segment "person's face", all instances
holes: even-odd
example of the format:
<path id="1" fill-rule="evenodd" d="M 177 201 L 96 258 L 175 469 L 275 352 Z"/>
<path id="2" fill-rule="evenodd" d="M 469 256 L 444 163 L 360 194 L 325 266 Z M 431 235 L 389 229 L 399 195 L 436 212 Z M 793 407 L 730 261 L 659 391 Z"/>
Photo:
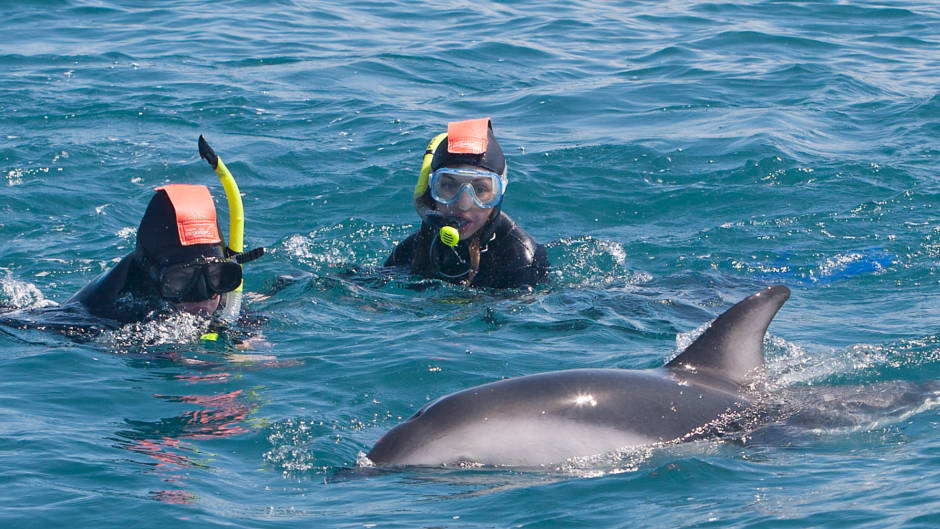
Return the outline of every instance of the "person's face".
<path id="1" fill-rule="evenodd" d="M 178 310 L 194 314 L 210 315 L 220 306 L 220 292 L 228 292 L 237 288 L 242 279 L 240 266 L 233 262 L 223 260 L 217 255 L 205 255 L 190 261 L 165 265 L 154 279 L 157 281 L 158 292 Z"/>
<path id="2" fill-rule="evenodd" d="M 220 294 L 215 294 L 215 295 L 206 300 L 198 301 L 187 301 L 173 302 L 172 305 L 178 310 L 192 314 L 203 315 L 211 315 L 218 308 L 220 301 Z"/>
<path id="3" fill-rule="evenodd" d="M 487 222 L 494 210 L 493 208 L 482 208 L 475 203 L 467 191 L 463 189 L 458 197 L 458 200 L 451 204 L 447 205 L 435 202 L 436 210 L 446 216 L 459 218 L 463 224 L 458 231 L 462 240 L 469 238 L 479 231 Z M 455 168 L 480 169 L 476 167 L 468 165 L 456 166 Z M 464 182 L 454 182 L 453 185 L 458 186 Z"/>

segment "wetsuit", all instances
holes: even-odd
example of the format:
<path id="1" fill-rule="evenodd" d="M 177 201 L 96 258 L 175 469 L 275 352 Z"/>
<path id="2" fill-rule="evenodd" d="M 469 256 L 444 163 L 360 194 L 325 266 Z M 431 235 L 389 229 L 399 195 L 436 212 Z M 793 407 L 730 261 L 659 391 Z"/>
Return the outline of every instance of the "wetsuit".
<path id="1" fill-rule="evenodd" d="M 539 244 L 507 215 L 502 212 L 481 229 L 485 241 L 481 240 L 479 268 L 470 286 L 497 288 L 516 288 L 536 285 L 545 281 L 550 267 L 545 247 Z M 408 266 L 412 273 L 456 283 L 465 282 L 470 269 L 469 246 L 467 241 L 462 241 L 454 248 L 446 247 L 437 236 L 437 230 L 425 222 L 420 229 L 399 244 L 385 262 L 385 266 Z"/>
<path id="2" fill-rule="evenodd" d="M 123 258 L 115 267 L 99 276 L 67 301 L 66 305 L 79 303 L 93 315 L 123 324 L 147 320 L 152 311 L 169 308 L 169 303 L 160 296 L 157 284 L 148 271 L 150 267 L 165 267 L 171 264 L 192 262 L 205 257 L 223 258 L 221 238 L 217 225 L 216 212 L 210 193 L 205 186 L 172 184 L 157 188 L 144 214 L 137 232 L 137 242 L 135 250 Z"/>
<path id="3" fill-rule="evenodd" d="M 124 324 L 145 320 L 156 311 L 169 309 L 168 303 L 158 297 L 145 277 L 132 252 L 111 269 L 103 273 L 80 290 L 62 305 L 57 305 L 16 310 L 0 314 L 0 323 L 14 327 L 56 330 L 78 340 L 90 339 L 101 332 L 120 328 Z"/>
<path id="4" fill-rule="evenodd" d="M 222 291 L 210 290 L 205 270 L 195 269 L 188 285 L 184 275 L 179 286 L 189 289 L 166 297 L 161 295 L 161 285 L 155 279 L 155 269 L 163 270 L 172 265 L 195 263 L 207 258 L 222 260 L 224 255 L 222 239 L 218 229 L 215 208 L 206 186 L 171 184 L 157 188 L 138 227 L 136 248 L 113 267 L 86 285 L 61 306 L 19 311 L 1 316 L 0 321 L 16 325 L 59 328 L 68 331 L 114 329 L 126 324 L 157 318 L 176 310 L 172 300 L 188 302 L 208 300 Z M 228 283 L 241 282 L 240 268 L 236 279 L 229 269 Z M 218 306 L 223 307 L 227 297 L 223 293 Z"/>
<path id="5" fill-rule="evenodd" d="M 79 303 L 94 316 L 111 320 L 124 324 L 144 320 L 148 313 L 166 304 L 159 297 L 155 288 L 149 280 L 132 252 L 126 256 L 112 269 L 103 273 L 72 296 L 64 305 Z"/>

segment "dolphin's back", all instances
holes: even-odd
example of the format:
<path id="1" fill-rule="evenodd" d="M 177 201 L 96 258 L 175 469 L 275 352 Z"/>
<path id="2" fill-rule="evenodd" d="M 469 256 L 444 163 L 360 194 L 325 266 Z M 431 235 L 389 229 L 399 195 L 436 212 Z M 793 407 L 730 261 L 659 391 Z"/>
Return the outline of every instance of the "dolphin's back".
<path id="1" fill-rule="evenodd" d="M 574 369 L 507 379 L 464 390 L 434 401 L 385 435 L 367 455 L 376 464 L 434 465 L 470 461 L 487 464 L 535 466 L 558 462 L 576 455 L 591 455 L 639 445 L 680 439 L 696 432 L 702 433 L 721 414 L 745 408 L 747 401 L 737 393 L 696 386 L 675 376 L 668 370 Z"/>
<path id="2" fill-rule="evenodd" d="M 651 370 L 581 369 L 551 372 L 497 381 L 451 394 L 426 405 L 411 417 L 385 434 L 367 455 L 375 464 L 398 465 L 437 465 L 466 461 L 496 465 L 539 466 L 649 443 L 688 440 L 712 434 L 741 417 L 741 413 L 753 409 L 742 388 L 763 368 L 762 342 L 769 323 L 789 296 L 788 288 L 779 284 L 746 298 L 718 317 L 697 340 L 665 367 Z"/>

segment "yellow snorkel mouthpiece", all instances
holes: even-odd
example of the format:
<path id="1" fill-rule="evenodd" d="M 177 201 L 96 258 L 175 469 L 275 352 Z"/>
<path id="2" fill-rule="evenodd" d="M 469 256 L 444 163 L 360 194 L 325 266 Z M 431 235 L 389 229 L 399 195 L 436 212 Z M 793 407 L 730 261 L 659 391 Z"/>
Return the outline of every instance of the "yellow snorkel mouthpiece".
<path id="1" fill-rule="evenodd" d="M 455 227 L 451 226 L 443 226 L 440 230 L 439 235 L 441 242 L 447 246 L 452 247 L 456 246 L 460 240 L 459 231 Z"/>

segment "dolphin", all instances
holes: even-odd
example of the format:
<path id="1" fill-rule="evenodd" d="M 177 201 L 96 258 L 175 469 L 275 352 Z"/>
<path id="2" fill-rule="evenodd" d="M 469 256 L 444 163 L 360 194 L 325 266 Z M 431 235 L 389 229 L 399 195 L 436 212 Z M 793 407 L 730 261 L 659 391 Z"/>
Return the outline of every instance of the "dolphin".
<path id="1" fill-rule="evenodd" d="M 467 389 L 433 400 L 380 438 L 366 456 L 374 465 L 389 466 L 417 465 L 432 466 L 472 463 L 494 466 L 538 467 L 638 446 L 711 437 L 736 428 L 758 409 L 759 395 L 751 388 L 764 372 L 763 338 L 771 321 L 791 293 L 785 285 L 775 285 L 751 295 L 721 314 L 692 344 L 662 368 L 639 370 L 615 369 L 571 369 L 510 378 Z"/>

